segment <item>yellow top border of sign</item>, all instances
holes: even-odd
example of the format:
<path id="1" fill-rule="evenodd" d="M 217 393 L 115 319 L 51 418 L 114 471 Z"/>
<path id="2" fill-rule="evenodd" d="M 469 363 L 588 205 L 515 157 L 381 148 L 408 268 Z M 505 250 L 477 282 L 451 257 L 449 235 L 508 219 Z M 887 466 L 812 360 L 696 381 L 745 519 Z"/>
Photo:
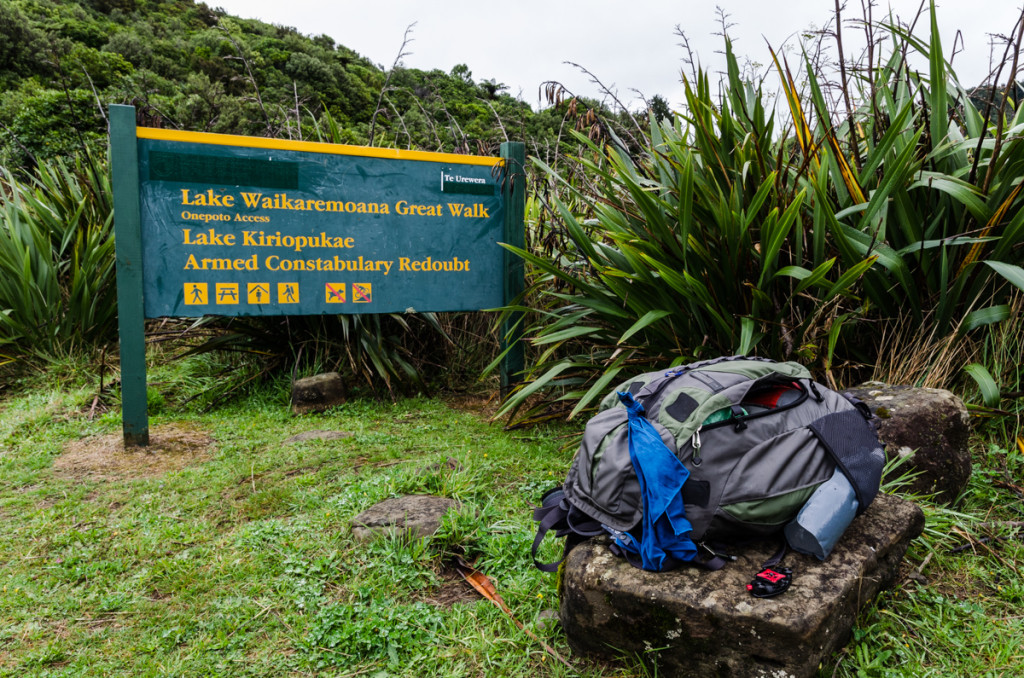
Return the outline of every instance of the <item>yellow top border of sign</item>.
<path id="1" fill-rule="evenodd" d="M 435 152 L 415 151 L 336 144 L 233 135 L 192 132 L 143 127 L 137 127 L 136 136 L 141 139 L 161 140 L 227 146 L 238 146 L 264 149 L 309 152 L 403 160 L 438 162 L 468 165 L 495 166 L 503 163 L 503 158 Z"/>

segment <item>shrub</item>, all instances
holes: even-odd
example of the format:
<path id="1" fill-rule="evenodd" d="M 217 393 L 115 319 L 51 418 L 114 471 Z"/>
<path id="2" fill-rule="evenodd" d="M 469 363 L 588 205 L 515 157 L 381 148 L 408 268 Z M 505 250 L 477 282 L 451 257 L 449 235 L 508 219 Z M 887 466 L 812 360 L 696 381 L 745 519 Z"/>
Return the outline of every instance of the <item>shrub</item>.
<path id="1" fill-rule="evenodd" d="M 575 162 L 582 172 L 557 171 L 537 160 L 549 183 L 542 197 L 557 234 L 536 236 L 546 253 L 516 250 L 532 268 L 532 285 L 524 297 L 536 310 L 526 334 L 539 353 L 524 382 L 506 402 L 502 412 L 513 412 L 539 392 L 574 403 L 570 416 L 590 406 L 626 370 L 635 373 L 712 354 L 747 353 L 814 364 L 834 383 L 866 376 L 881 353 L 886 328 L 916 331 L 938 340 L 1012 318 L 1006 299 L 1015 286 L 1024 290 L 1024 184 L 1023 107 L 1016 111 L 1006 103 L 976 107 L 945 62 L 932 6 L 932 43 L 925 43 L 896 27 L 886 27 L 891 55 L 836 85 L 805 52 L 806 94 L 799 92 L 787 63 L 774 59 L 792 123 L 777 131 L 772 97 L 743 78 L 726 38 L 727 71 L 720 96 L 713 96 L 707 75 L 699 70 L 693 83 L 686 82 L 686 110 L 670 123 L 651 118 L 648 136 L 627 146 L 608 133 L 598 142 L 577 135 L 587 149 Z M 931 70 L 924 76 L 911 71 L 904 60 L 909 49 L 928 55 Z M 849 114 L 830 108 L 821 92 L 838 87 L 851 103 Z"/>
<path id="2" fill-rule="evenodd" d="M 22 182 L 6 171 L 0 172 L 0 351 L 11 360 L 43 362 L 117 340 L 115 269 L 110 179 L 104 168 L 96 168 L 81 158 L 70 163 L 59 160 L 42 161 L 32 178 Z"/>

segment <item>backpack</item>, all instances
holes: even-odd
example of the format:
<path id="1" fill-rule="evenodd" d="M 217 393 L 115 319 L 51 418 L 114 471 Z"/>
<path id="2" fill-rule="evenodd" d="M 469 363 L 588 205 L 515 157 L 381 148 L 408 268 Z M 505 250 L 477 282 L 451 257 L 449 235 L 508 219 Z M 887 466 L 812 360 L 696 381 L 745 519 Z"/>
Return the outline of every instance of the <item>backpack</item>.
<path id="1" fill-rule="evenodd" d="M 555 571 L 560 563 L 538 563 L 537 550 L 549 530 L 566 539 L 563 557 L 579 542 L 600 534 L 612 535 L 611 549 L 645 570 L 667 570 L 689 561 L 717 570 L 725 563 L 719 552 L 722 545 L 790 533 L 805 504 L 830 512 L 820 529 L 831 532 L 815 554 L 823 559 L 854 515 L 867 510 L 879 488 L 885 457 L 866 405 L 815 382 L 806 368 L 794 362 L 782 362 L 734 355 L 640 375 L 619 385 L 602 400 L 597 414 L 590 419 L 563 486 L 549 491 L 533 514 L 539 526 L 533 546 L 534 564 L 543 571 Z M 837 478 L 848 489 L 847 506 L 830 506 L 842 500 L 834 490 Z M 848 512 L 845 522 L 833 517 Z"/>

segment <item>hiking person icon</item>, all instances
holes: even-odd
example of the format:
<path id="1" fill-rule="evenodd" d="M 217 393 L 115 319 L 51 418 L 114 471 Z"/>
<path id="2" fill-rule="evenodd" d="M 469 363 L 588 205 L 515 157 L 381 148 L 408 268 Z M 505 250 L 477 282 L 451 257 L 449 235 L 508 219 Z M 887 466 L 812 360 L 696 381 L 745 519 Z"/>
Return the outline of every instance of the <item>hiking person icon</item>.
<path id="1" fill-rule="evenodd" d="M 296 304 L 300 302 L 300 289 L 297 282 L 280 282 L 276 284 L 277 286 L 277 304 Z"/>
<path id="2" fill-rule="evenodd" d="M 184 285 L 184 294 L 183 301 L 185 305 L 205 305 L 209 303 L 208 296 L 208 288 L 207 283 L 186 282 Z"/>

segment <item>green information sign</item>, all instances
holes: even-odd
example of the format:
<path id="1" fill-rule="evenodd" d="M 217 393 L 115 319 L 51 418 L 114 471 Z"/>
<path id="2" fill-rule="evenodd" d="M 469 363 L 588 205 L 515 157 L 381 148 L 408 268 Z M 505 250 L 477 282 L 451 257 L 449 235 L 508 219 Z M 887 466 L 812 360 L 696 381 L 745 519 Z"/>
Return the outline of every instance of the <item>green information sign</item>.
<path id="1" fill-rule="evenodd" d="M 138 130 L 140 199 L 143 241 L 144 305 L 146 317 L 218 315 L 286 315 L 477 310 L 502 306 L 504 208 L 501 190 L 501 159 L 385 150 L 334 145 L 231 137 L 142 128 Z"/>
<path id="2" fill-rule="evenodd" d="M 522 176 L 523 144 L 504 144 L 501 158 L 422 152 L 137 128 L 132 107 L 114 105 L 111 109 L 111 150 L 114 187 L 125 434 L 126 442 L 148 438 L 145 410 L 145 360 L 130 355 L 141 340 L 143 318 L 215 315 L 241 316 L 339 314 L 482 310 L 506 305 L 522 288 L 522 263 L 511 259 L 499 242 L 521 245 L 523 236 L 523 186 L 507 168 L 513 165 Z M 141 381 L 142 416 L 128 416 L 128 390 Z"/>

